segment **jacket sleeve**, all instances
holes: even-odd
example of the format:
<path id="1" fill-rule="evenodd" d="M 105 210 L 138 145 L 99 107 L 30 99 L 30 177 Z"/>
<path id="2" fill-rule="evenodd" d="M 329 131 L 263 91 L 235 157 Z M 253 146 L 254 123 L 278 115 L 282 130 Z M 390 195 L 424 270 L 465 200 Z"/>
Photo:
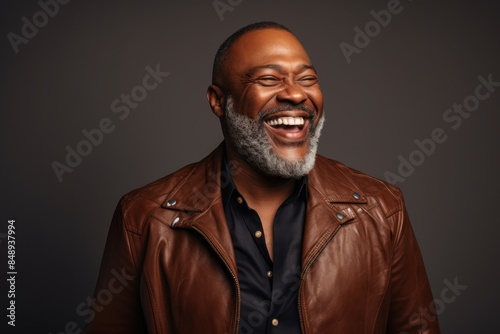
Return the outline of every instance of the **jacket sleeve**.
<path id="1" fill-rule="evenodd" d="M 131 239 L 138 236 L 127 230 L 124 221 L 122 206 L 119 204 L 116 209 L 110 227 L 103 256 L 98 279 L 93 298 L 89 302 L 84 333 L 88 334 L 101 333 L 111 334 L 116 333 L 129 334 L 147 333 L 147 330 L 140 301 L 140 276 L 134 256 L 133 244 Z"/>
<path id="2" fill-rule="evenodd" d="M 387 332 L 393 334 L 405 334 L 412 333 L 433 334 L 440 333 L 436 311 L 430 286 L 428 280 L 420 250 L 409 220 L 402 195 L 399 191 L 400 205 L 399 211 L 390 218 L 397 220 L 393 246 L 393 252 L 391 274 L 390 299 L 391 297 L 388 323 L 387 328 Z"/>

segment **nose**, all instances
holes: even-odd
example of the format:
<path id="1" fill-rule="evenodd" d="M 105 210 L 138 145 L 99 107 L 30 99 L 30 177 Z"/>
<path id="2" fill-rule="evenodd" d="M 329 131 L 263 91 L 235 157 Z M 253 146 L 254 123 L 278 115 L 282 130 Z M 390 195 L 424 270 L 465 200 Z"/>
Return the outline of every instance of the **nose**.
<path id="1" fill-rule="evenodd" d="M 294 82 L 292 82 L 284 85 L 283 89 L 277 94 L 277 100 L 281 102 L 288 102 L 294 104 L 299 104 L 304 102 L 308 98 L 302 87 Z"/>

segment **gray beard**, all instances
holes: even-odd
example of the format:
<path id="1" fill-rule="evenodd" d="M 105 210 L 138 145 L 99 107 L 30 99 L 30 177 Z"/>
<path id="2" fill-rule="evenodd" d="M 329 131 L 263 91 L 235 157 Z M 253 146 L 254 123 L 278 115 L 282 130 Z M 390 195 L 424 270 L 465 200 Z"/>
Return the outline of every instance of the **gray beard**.
<path id="1" fill-rule="evenodd" d="M 235 111 L 232 97 L 228 97 L 224 108 L 227 127 L 228 131 L 233 143 L 239 154 L 243 156 L 248 163 L 265 175 L 274 176 L 288 179 L 293 178 L 297 179 L 309 173 L 314 166 L 318 142 L 325 119 L 323 114 L 317 125 L 313 127 L 313 119 L 309 122 L 308 152 L 304 158 L 291 160 L 280 157 L 274 152 L 264 128 L 263 121 L 256 121 Z"/>

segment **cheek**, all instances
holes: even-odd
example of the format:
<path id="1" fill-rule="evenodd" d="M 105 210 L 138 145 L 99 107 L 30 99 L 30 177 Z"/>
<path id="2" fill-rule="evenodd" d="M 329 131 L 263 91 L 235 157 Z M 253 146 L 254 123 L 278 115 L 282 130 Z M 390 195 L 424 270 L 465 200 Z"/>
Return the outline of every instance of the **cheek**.
<path id="1" fill-rule="evenodd" d="M 313 89 L 311 89 L 306 92 L 309 97 L 309 98 L 314 105 L 318 111 L 318 112 L 322 112 L 323 106 L 323 97 L 322 92 L 318 84 L 318 87 Z"/>
<path id="2" fill-rule="evenodd" d="M 240 100 L 239 107 L 237 110 L 249 117 L 257 118 L 260 111 L 267 108 L 271 105 L 275 95 L 277 94 L 277 92 L 256 88 L 250 88 L 242 95 Z"/>

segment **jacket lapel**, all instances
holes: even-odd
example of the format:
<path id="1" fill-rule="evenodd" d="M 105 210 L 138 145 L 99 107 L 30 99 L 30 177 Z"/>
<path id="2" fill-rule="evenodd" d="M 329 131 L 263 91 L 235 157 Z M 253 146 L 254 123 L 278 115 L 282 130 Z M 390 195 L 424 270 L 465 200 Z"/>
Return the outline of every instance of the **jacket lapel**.
<path id="1" fill-rule="evenodd" d="M 329 160 L 321 156 L 317 156 L 315 166 L 308 176 L 308 182 L 309 192 L 305 225 L 302 250 L 302 269 L 304 275 L 310 266 L 321 252 L 332 239 L 342 225 L 349 223 L 355 223 L 357 219 L 355 205 L 366 203 L 366 199 L 360 190 L 350 183 L 337 166 L 337 163 Z"/>
<path id="2" fill-rule="evenodd" d="M 167 196 L 167 200 L 163 203 L 162 207 L 166 209 L 178 211 L 178 215 L 179 219 L 171 223 L 172 229 L 181 228 L 194 229 L 205 238 L 226 263 L 230 271 L 235 275 L 237 271 L 234 251 L 230 232 L 226 222 L 222 201 L 221 190 L 221 178 L 222 144 L 209 155 L 198 163 L 194 164 L 191 170 Z"/>

